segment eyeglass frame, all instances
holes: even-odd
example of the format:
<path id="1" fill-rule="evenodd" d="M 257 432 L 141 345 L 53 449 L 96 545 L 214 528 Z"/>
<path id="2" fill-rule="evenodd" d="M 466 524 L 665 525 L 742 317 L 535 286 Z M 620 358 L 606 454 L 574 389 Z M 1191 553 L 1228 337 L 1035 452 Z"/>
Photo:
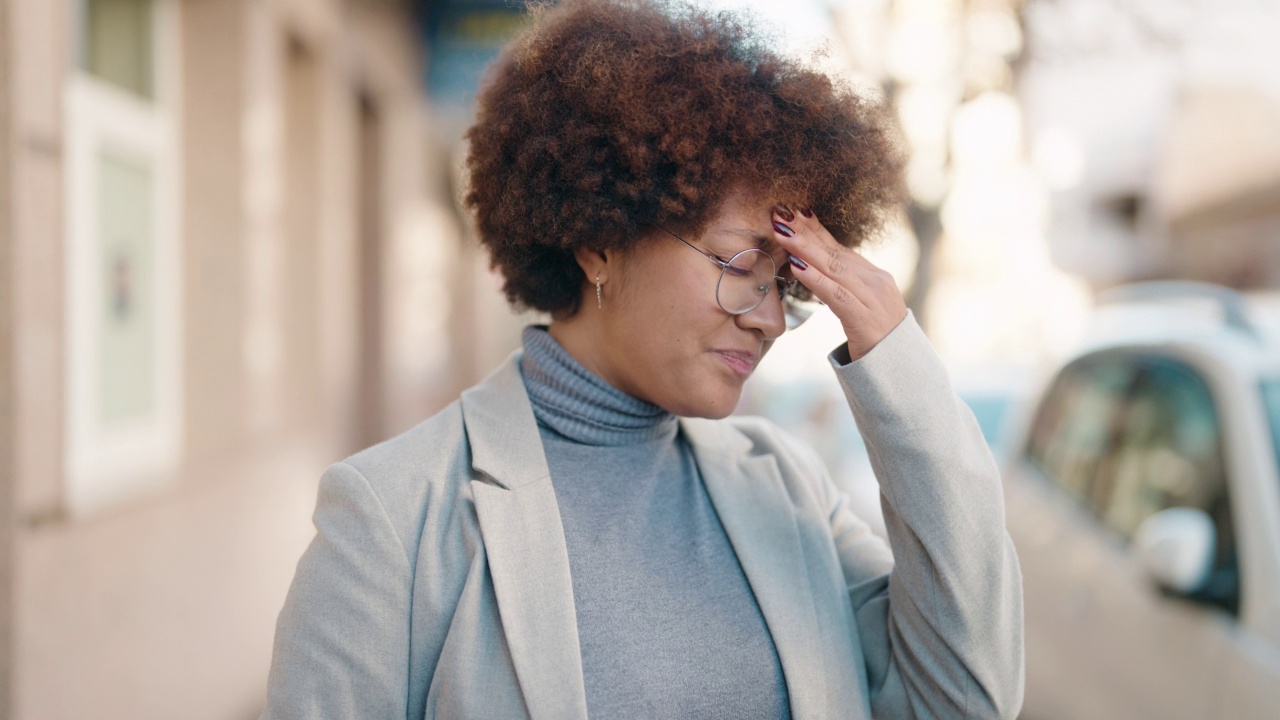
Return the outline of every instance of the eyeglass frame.
<path id="1" fill-rule="evenodd" d="M 726 261 L 711 252 L 698 247 L 661 225 L 656 225 L 656 227 L 699 253 L 718 266 L 721 272 L 716 284 L 715 296 L 718 306 L 728 314 L 736 316 L 751 312 L 764 303 L 769 291 L 769 286 L 765 285 L 765 291 L 759 295 L 759 300 L 749 308 L 735 312 L 725 308 L 719 297 L 720 284 L 733 260 L 749 252 L 758 252 L 765 256 L 773 265 L 773 285 L 776 286 L 786 321 L 787 329 L 795 329 L 814 314 L 810 311 L 802 316 L 794 311 L 788 311 L 788 297 L 794 302 L 806 302 L 796 298 L 792 293 L 793 289 L 803 285 L 798 278 L 787 279 L 776 274 L 777 264 L 773 257 L 760 248 L 747 248 L 737 252 Z M 813 303 L 822 304 L 815 297 Z"/>

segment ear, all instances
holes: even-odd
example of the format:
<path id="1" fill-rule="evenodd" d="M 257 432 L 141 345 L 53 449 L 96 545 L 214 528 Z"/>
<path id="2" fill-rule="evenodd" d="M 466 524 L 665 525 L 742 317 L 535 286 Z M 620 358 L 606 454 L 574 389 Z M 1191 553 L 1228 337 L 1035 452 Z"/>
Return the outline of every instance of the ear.
<path id="1" fill-rule="evenodd" d="M 574 251 L 575 260 L 583 271 L 589 283 L 594 283 L 597 277 L 603 282 L 608 280 L 608 276 L 611 269 L 617 266 L 616 253 L 611 250 L 597 250 L 584 247 L 576 247 Z"/>

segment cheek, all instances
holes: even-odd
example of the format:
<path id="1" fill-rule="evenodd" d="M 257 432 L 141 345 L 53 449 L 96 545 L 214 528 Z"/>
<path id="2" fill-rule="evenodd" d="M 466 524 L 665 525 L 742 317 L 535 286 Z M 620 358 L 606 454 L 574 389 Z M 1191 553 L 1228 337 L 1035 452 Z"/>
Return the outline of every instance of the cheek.
<path id="1" fill-rule="evenodd" d="M 718 378 L 714 358 L 706 353 L 713 338 L 721 334 L 724 325 L 733 323 L 733 318 L 720 309 L 715 299 L 716 274 L 695 264 L 698 259 L 676 255 L 633 268 L 618 289 L 614 352 L 618 362 L 631 368 L 633 382 L 649 396 L 675 402 L 694 401 L 704 412 L 708 403 L 733 405 L 723 396 L 728 390 Z"/>
<path id="2" fill-rule="evenodd" d="M 657 302 L 654 332 L 660 342 L 666 346 L 672 359 L 687 363 L 697 360 L 721 326 L 733 319 L 722 311 L 716 303 L 712 292 L 699 292 L 699 288 L 675 287 Z M 706 370 L 699 363 L 689 364 L 689 370 Z"/>
<path id="3" fill-rule="evenodd" d="M 643 328 L 646 337 L 653 342 L 684 345 L 689 343 L 689 338 L 703 332 L 723 314 L 714 300 L 714 273 L 699 273 L 696 265 L 690 268 L 681 263 L 673 263 L 661 272 L 647 268 L 630 276 L 620 291 L 626 306 L 626 313 L 633 330 L 638 332 Z"/>

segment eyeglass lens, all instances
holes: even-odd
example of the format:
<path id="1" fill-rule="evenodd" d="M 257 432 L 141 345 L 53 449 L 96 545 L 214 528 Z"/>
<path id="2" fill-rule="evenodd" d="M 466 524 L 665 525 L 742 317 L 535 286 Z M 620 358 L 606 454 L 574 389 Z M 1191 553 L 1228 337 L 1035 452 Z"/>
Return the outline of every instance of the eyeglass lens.
<path id="1" fill-rule="evenodd" d="M 758 249 L 749 249 L 736 254 L 723 268 L 717 288 L 717 300 L 723 309 L 732 314 L 743 314 L 762 304 L 771 286 L 780 294 L 788 328 L 793 329 L 810 317 L 820 304 L 812 295 L 810 291 L 797 281 L 784 281 L 777 278 L 776 264 L 770 254 Z"/>
<path id="2" fill-rule="evenodd" d="M 759 305 L 763 300 L 776 273 L 774 261 L 768 254 L 758 250 L 752 249 L 735 254 L 723 268 L 717 290 L 717 300 L 726 311 L 732 314 L 739 314 L 747 312 Z"/>

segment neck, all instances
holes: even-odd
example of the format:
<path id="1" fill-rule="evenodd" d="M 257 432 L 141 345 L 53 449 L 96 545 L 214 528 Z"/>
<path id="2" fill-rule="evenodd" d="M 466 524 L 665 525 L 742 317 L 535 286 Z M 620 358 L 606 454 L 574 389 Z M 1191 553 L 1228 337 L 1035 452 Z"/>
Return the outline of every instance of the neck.
<path id="1" fill-rule="evenodd" d="M 623 445 L 662 439 L 671 440 L 677 431 L 676 417 L 657 406 L 628 395 L 599 378 L 574 358 L 547 332 L 536 326 L 526 327 L 522 335 L 524 350 L 520 363 L 522 376 L 539 425 L 573 442 L 594 445 Z"/>
<path id="2" fill-rule="evenodd" d="M 604 322 L 603 312 L 593 305 L 589 306 L 584 302 L 577 313 L 565 319 L 553 319 L 547 329 L 554 340 L 575 360 L 592 373 L 614 388 L 630 395 L 635 396 L 615 373 L 611 372 L 613 364 L 608 361 L 605 339 L 607 329 Z"/>

